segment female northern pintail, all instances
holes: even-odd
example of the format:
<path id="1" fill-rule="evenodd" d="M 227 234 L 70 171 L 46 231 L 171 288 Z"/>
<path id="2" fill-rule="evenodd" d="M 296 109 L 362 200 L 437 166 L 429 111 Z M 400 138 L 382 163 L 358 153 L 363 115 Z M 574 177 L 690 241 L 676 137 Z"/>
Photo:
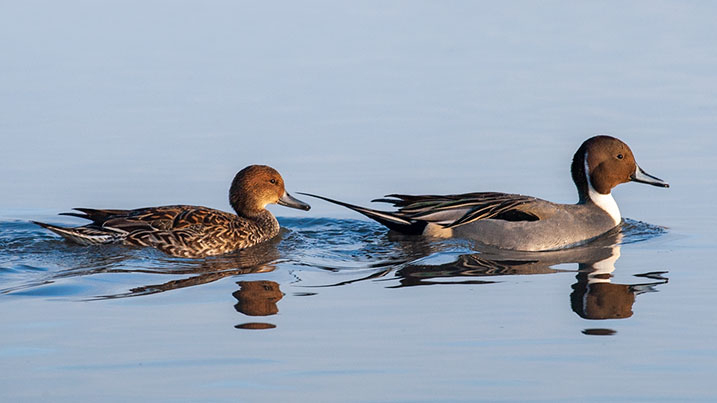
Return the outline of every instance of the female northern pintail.
<path id="1" fill-rule="evenodd" d="M 73 228 L 66 228 L 38 222 L 34 222 L 71 241 L 81 244 L 98 244 L 121 243 L 129 245 L 154 247 L 171 255 L 185 257 L 200 257 L 221 254 L 249 247 L 270 239 L 278 234 L 280 227 L 277 220 L 264 206 L 271 203 L 309 211 L 310 206 L 286 193 L 282 176 L 271 167 L 260 165 L 251 165 L 237 173 L 230 187 L 229 200 L 237 215 L 201 206 L 178 205 L 143 208 L 131 210 L 114 210 L 75 208 L 82 213 L 61 213 L 67 215 L 93 220 L 91 224 Z"/>
<path id="2" fill-rule="evenodd" d="M 632 181 L 664 187 L 670 187 L 667 183 L 644 172 L 637 164 L 630 148 L 619 139 L 602 135 L 590 138 L 583 143 L 574 155 L 571 168 L 572 177 L 578 190 L 579 200 L 577 204 L 559 204 L 524 195 L 486 192 L 439 196 L 435 195 L 411 195 L 393 194 L 373 201 L 392 203 L 399 210 L 391 212 L 381 211 L 361 207 L 315 195 L 307 194 L 357 211 L 400 233 L 445 237 L 457 237 L 473 239 L 483 244 L 504 249 L 531 251 L 551 250 L 567 247 L 586 242 L 607 232 L 621 223 L 621 216 L 617 205 L 611 194 L 611 189 L 619 184 Z"/>

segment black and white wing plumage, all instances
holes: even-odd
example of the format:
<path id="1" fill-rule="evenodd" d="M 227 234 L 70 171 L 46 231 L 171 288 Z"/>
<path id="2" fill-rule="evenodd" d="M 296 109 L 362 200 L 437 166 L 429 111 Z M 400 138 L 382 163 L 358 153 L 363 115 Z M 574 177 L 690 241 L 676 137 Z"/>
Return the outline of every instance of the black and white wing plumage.
<path id="1" fill-rule="evenodd" d="M 541 218 L 535 213 L 530 211 L 530 204 L 539 199 L 527 196 L 494 192 L 479 192 L 473 193 L 450 195 L 412 195 L 392 194 L 380 199 L 372 200 L 376 202 L 382 202 L 389 203 L 398 208 L 398 213 L 413 220 L 425 221 L 439 224 L 446 228 L 451 228 L 483 219 L 494 219 L 510 221 L 536 221 Z"/>
<path id="2" fill-rule="evenodd" d="M 381 211 L 358 206 L 321 196 L 305 193 L 303 194 L 346 207 L 365 215 L 394 230 L 407 234 L 421 234 L 428 223 L 440 225 L 447 229 L 484 219 L 493 219 L 511 221 L 536 221 L 541 218 L 539 213 L 532 211 L 531 205 L 540 199 L 527 196 L 494 192 L 480 192 L 454 195 L 412 195 L 392 194 L 380 199 L 373 200 L 373 202 L 382 202 L 391 204 L 398 209 L 394 211 Z"/>

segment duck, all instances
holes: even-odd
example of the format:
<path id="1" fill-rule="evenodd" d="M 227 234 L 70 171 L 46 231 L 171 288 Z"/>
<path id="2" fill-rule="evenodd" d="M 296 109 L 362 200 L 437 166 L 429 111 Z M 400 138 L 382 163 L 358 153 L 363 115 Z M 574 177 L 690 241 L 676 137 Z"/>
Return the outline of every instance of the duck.
<path id="1" fill-rule="evenodd" d="M 478 245 L 507 250 L 526 251 L 546 251 L 567 248 L 587 243 L 619 226 L 622 221 L 620 210 L 610 191 L 617 185 L 628 182 L 637 182 L 665 188 L 669 187 L 668 183 L 645 172 L 636 162 L 633 152 L 623 141 L 609 135 L 597 135 L 584 141 L 572 157 L 571 174 L 578 192 L 578 202 L 574 204 L 560 204 L 525 195 L 494 192 L 481 192 L 447 195 L 417 195 L 391 194 L 372 201 L 393 204 L 394 211 L 376 210 L 309 193 L 302 194 L 346 207 L 364 215 L 384 225 L 394 232 L 409 235 L 420 235 L 444 238 L 463 238 L 473 240 Z"/>
<path id="2" fill-rule="evenodd" d="M 278 221 L 265 207 L 270 203 L 307 211 L 311 206 L 286 192 L 283 178 L 274 168 L 264 165 L 250 165 L 238 172 L 233 179 L 229 192 L 229 201 L 236 214 L 201 206 L 179 205 L 140 208 L 129 210 L 78 208 L 74 211 L 59 214 L 91 220 L 90 224 L 73 228 L 63 227 L 36 221 L 32 221 L 72 242 L 83 245 L 118 244 L 133 246 L 152 247 L 175 257 L 197 258 L 223 254 L 250 247 L 269 240 L 278 235 L 280 228 Z"/>

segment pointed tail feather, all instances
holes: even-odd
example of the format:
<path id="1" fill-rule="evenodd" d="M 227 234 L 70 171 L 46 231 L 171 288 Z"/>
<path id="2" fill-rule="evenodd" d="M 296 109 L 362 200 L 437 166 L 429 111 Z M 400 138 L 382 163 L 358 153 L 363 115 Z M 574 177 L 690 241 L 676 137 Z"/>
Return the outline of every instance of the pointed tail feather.
<path id="1" fill-rule="evenodd" d="M 60 213 L 60 215 L 72 216 L 90 220 L 99 225 L 100 225 L 109 218 L 113 216 L 122 215 L 126 215 L 131 211 L 127 210 L 120 210 L 100 209 L 78 208 L 74 208 L 72 209 L 78 211 L 81 213 L 74 212 L 70 212 Z"/>
<path id="2" fill-rule="evenodd" d="M 57 215 L 71 216 L 89 220 L 93 220 L 88 215 L 84 213 L 70 212 L 62 212 L 64 213 L 60 213 Z"/>
<path id="3" fill-rule="evenodd" d="M 390 229 L 409 235 L 417 235 L 422 234 L 427 222 L 412 220 L 392 212 L 380 211 L 367 208 L 332 199 L 326 197 L 313 194 L 298 192 L 300 194 L 320 199 L 335 204 L 343 206 L 362 214 L 384 225 Z"/>
<path id="4" fill-rule="evenodd" d="M 124 233 L 108 230 L 85 227 L 69 228 L 61 227 L 45 223 L 34 221 L 31 222 L 49 230 L 61 236 L 67 240 L 82 245 L 87 245 L 106 244 L 120 242 L 124 239 Z"/>

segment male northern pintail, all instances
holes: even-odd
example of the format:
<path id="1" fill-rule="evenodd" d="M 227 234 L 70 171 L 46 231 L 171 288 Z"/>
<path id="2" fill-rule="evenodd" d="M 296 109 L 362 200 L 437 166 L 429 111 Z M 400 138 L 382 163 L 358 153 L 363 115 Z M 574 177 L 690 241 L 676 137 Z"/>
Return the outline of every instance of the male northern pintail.
<path id="1" fill-rule="evenodd" d="M 309 211 L 310 205 L 296 199 L 286 192 L 283 179 L 277 171 L 270 167 L 262 165 L 251 165 L 237 173 L 230 187 L 229 200 L 237 215 L 201 206 L 176 205 L 125 210 L 115 210 L 75 208 L 82 213 L 61 213 L 67 215 L 93 220 L 91 224 L 73 228 L 66 228 L 38 222 L 34 222 L 71 241 L 81 244 L 100 244 L 119 243 L 138 246 L 151 246 L 171 255 L 183 257 L 200 257 L 221 254 L 249 247 L 273 238 L 279 233 L 280 227 L 275 217 L 265 208 L 267 204 L 275 203 L 285 206 Z"/>
<path id="2" fill-rule="evenodd" d="M 603 234 L 620 224 L 622 219 L 617 205 L 611 194 L 611 189 L 619 184 L 632 181 L 664 187 L 670 187 L 667 183 L 643 171 L 637 164 L 630 148 L 619 139 L 602 135 L 590 138 L 583 143 L 574 155 L 571 168 L 572 177 L 580 197 L 577 204 L 559 204 L 524 195 L 489 192 L 470 193 L 455 195 L 412 195 L 392 194 L 374 201 L 391 203 L 399 210 L 391 212 L 374 210 L 315 195 L 307 194 L 357 211 L 400 233 L 444 237 L 457 237 L 473 239 L 483 244 L 503 249 L 531 251 L 551 250 L 567 247 L 586 242 Z"/>

